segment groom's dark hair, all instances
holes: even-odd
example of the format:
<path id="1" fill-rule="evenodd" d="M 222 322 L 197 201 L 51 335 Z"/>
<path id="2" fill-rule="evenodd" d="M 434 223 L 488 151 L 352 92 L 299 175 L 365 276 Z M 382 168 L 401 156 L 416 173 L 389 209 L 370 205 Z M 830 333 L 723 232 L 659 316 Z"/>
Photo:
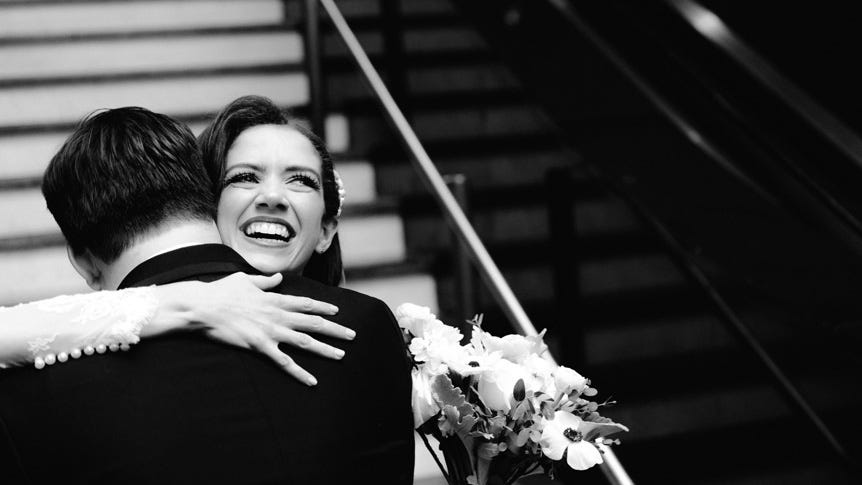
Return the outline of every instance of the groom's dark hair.
<path id="1" fill-rule="evenodd" d="M 81 122 L 50 162 L 43 176 L 42 191 L 49 207 L 73 252 L 80 254 L 87 250 L 106 263 L 111 263 L 138 238 L 167 220 L 213 220 L 216 208 L 194 135 L 185 125 L 167 116 L 138 107 L 125 107 L 95 112 Z"/>

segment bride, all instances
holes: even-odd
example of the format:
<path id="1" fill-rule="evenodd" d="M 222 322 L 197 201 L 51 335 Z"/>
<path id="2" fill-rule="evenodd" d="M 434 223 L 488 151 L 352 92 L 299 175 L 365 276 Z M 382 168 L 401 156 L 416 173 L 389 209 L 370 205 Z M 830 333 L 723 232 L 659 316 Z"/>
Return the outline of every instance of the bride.
<path id="1" fill-rule="evenodd" d="M 267 277 L 238 273 L 210 284 L 193 281 L 141 288 L 57 297 L 0 309 L 0 368 L 29 364 L 41 368 L 81 356 L 127 349 L 141 338 L 149 338 L 175 331 L 202 329 L 210 338 L 264 353 L 296 379 L 313 386 L 317 380 L 278 348 L 279 341 L 337 360 L 345 354 L 341 350 L 310 337 L 306 332 L 352 340 L 355 332 L 321 317 L 337 313 L 336 306 L 304 297 L 281 295 L 262 291 L 280 284 L 282 273 L 299 273 L 328 285 L 337 285 L 343 277 L 337 226 L 345 194 L 325 146 L 319 138 L 278 109 L 269 99 L 248 95 L 228 104 L 198 138 L 212 189 L 218 201 L 217 223 L 222 240 Z M 287 180 L 280 180 L 280 166 L 251 168 L 238 162 L 245 150 L 271 150 L 271 136 L 250 136 L 251 130 L 282 125 L 311 142 L 319 157 L 321 181 L 306 171 L 297 173 Z M 244 234 L 237 225 L 237 215 L 260 198 L 282 198 L 285 206 L 304 216 L 307 224 L 285 244 L 277 234 L 267 234 L 269 227 L 262 223 L 253 238 Z M 97 281 L 87 280 L 95 290 L 101 290 Z M 115 336 L 126 333 L 119 345 Z M 68 325 L 73 320 L 80 324 Z"/>

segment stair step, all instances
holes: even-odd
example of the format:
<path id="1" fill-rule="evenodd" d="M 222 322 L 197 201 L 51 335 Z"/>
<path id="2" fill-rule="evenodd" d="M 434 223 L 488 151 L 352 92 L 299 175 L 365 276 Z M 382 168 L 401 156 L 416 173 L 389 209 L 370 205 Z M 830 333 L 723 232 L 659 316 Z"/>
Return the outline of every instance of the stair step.
<path id="1" fill-rule="evenodd" d="M 63 144 L 68 136 L 69 131 L 64 130 L 60 131 L 49 131 L 38 133 L 12 134 L 0 135 L 0 184 L 3 180 L 14 179 L 30 179 L 29 185 L 39 184 L 42 175 L 50 160 Z"/>
<path id="2" fill-rule="evenodd" d="M 496 258 L 536 261 L 535 255 L 550 250 L 550 235 L 549 210 L 546 190 L 542 185 L 486 188 L 470 192 L 468 199 L 468 216 L 477 232 Z M 573 197 L 585 197 L 575 204 L 572 210 L 572 223 L 577 232 L 571 243 L 578 245 L 579 259 L 588 259 L 610 254 L 633 253 L 663 249 L 662 245 L 644 229 L 637 218 L 615 199 L 604 198 L 590 199 L 594 194 L 580 193 L 573 187 Z M 439 251 L 451 246 L 451 238 L 448 226 L 442 218 L 439 207 L 431 197 L 423 195 L 401 199 L 401 214 L 408 218 L 407 229 L 411 247 L 424 251 Z"/>
<path id="3" fill-rule="evenodd" d="M 422 65 L 416 60 L 423 54 L 435 54 L 448 53 L 461 57 L 469 53 L 477 57 L 487 57 L 488 48 L 482 37 L 468 26 L 453 16 L 432 16 L 430 17 L 405 17 L 400 24 L 402 35 L 402 54 L 405 65 Z M 323 44 L 324 61 L 329 71 L 345 72 L 346 62 L 350 62 L 351 56 L 343 41 L 338 33 L 324 25 L 322 31 L 324 35 L 322 40 Z M 373 58 L 385 53 L 383 35 L 380 30 L 381 21 L 366 19 L 350 24 L 367 55 Z"/>
<path id="4" fill-rule="evenodd" d="M 425 110 L 411 114 L 411 125 L 428 153 L 432 158 L 462 155 L 467 152 L 496 142 L 506 146 L 516 145 L 516 141 L 525 141 L 528 145 L 515 148 L 516 153 L 522 154 L 536 149 L 535 143 L 545 140 L 544 150 L 560 143 L 541 115 L 524 106 L 473 107 L 466 105 L 452 110 Z M 376 111 L 371 110 L 361 114 L 348 114 L 351 121 L 351 151 L 366 154 L 370 159 L 402 163 L 407 158 L 403 147 L 390 127 Z M 481 157 L 504 153 L 502 148 L 490 148 L 486 154 L 476 153 Z M 571 162 L 580 158 L 572 153 L 570 157 L 563 157 Z"/>
<path id="5" fill-rule="evenodd" d="M 430 0 L 412 0 L 408 2 L 402 2 L 399 6 L 400 12 L 405 16 L 405 20 L 430 16 L 447 16 L 444 18 L 451 18 L 451 14 L 455 12 L 455 7 L 450 1 Z M 379 17 L 381 10 L 380 2 L 364 0 L 339 0 L 338 6 L 342 13 L 352 25 L 359 25 L 365 22 L 379 22 Z"/>
<path id="6" fill-rule="evenodd" d="M 23 251 L 7 252 L 0 252 L 0 305 L 6 306 L 18 303 L 65 294 L 81 293 L 90 291 L 82 278 L 71 265 L 67 257 L 65 247 L 48 247 Z"/>
<path id="7" fill-rule="evenodd" d="M 324 123 L 325 137 L 328 150 L 333 154 L 338 154 L 348 151 L 350 144 L 350 138 L 349 121 L 346 116 L 340 113 L 331 113 L 326 115 Z"/>
<path id="8" fill-rule="evenodd" d="M 583 298 L 590 298 L 616 292 L 635 292 L 644 291 L 654 288 L 677 288 L 686 281 L 678 269 L 664 255 L 647 253 L 642 255 L 626 255 L 621 257 L 582 261 L 579 268 L 578 282 Z M 548 300 L 554 294 L 551 262 L 543 264 L 527 265 L 520 267 L 502 267 L 503 274 L 519 300 L 524 301 Z"/>
<path id="9" fill-rule="evenodd" d="M 252 93 L 271 97 L 278 105 L 293 106 L 306 104 L 309 99 L 307 77 L 302 73 L 262 73 L 258 74 L 243 74 L 179 77 L 167 79 L 150 79 L 97 83 L 75 83 L 59 86 L 20 87 L 0 90 L 0 131 L 4 128 L 46 125 L 71 125 L 95 109 L 137 105 L 159 112 L 174 116 L 212 113 L 239 96 Z"/>
<path id="10" fill-rule="evenodd" d="M 438 306 L 435 280 L 432 275 L 424 273 L 413 273 L 409 274 L 353 279 L 348 278 L 345 287 L 383 300 L 393 311 L 402 303 L 409 302 L 429 307 L 436 313 Z"/>
<path id="11" fill-rule="evenodd" d="M 75 36 L 110 33 L 125 34 L 142 31 L 164 31 L 259 25 L 279 25 L 285 18 L 284 3 L 278 0 L 247 0 L 230 2 L 214 0 L 190 0 L 179 2 L 137 0 L 120 2 L 113 1 L 63 2 L 16 4 L 0 5 L 0 39 L 12 39 Z"/>
<path id="12" fill-rule="evenodd" d="M 666 256 L 662 254 L 648 254 L 640 256 L 625 256 L 617 258 L 607 258 L 603 260 L 593 260 L 583 261 L 579 268 L 579 285 L 584 296 L 588 297 L 594 294 L 602 294 L 612 291 L 635 291 L 647 288 L 672 286 L 681 284 L 686 282 L 686 278 L 672 261 Z"/>
<path id="13" fill-rule="evenodd" d="M 548 193 L 544 189 L 546 174 L 552 169 L 567 166 L 572 162 L 561 153 L 540 148 L 533 152 L 487 153 L 479 154 L 442 154 L 435 149 L 440 145 L 428 143 L 424 146 L 441 174 L 457 174 L 465 176 L 471 207 L 508 202 L 513 205 L 508 194 L 513 190 L 518 193 L 525 193 L 530 199 L 527 203 L 545 203 Z M 376 159 L 378 186 L 382 194 L 404 197 L 409 203 L 418 206 L 417 214 L 436 212 L 436 205 L 413 164 L 405 156 L 398 162 Z M 572 194 L 580 199 L 592 196 L 591 192 L 581 191 L 582 186 L 572 186 Z"/>
<path id="14" fill-rule="evenodd" d="M 832 484 L 847 484 L 854 483 L 824 445 L 801 423 L 799 418 L 775 419 L 759 422 L 754 426 L 746 424 L 640 442 L 631 441 L 622 436 L 622 445 L 614 449 L 635 483 L 670 483 L 692 485 L 716 485 L 721 484 L 738 485 L 785 484 L 801 485 L 827 483 Z M 755 447 L 739 446 L 742 436 L 755 436 Z M 670 458 L 673 462 L 673 469 L 658 467 L 654 464 Z"/>
<path id="15" fill-rule="evenodd" d="M 32 133 L 14 133 L 0 134 L 0 190 L 6 185 L 36 187 L 40 184 L 41 177 L 50 160 L 63 144 L 71 131 L 71 127 L 67 129 L 40 131 Z M 367 162 L 363 162 L 348 156 L 342 161 L 336 162 L 336 167 L 344 178 L 349 198 L 348 202 L 365 203 L 374 198 L 375 189 L 373 167 Z M 327 115 L 325 125 L 328 146 L 332 153 L 343 151 L 349 142 L 349 130 L 344 115 L 337 114 Z M 208 121 L 193 121 L 187 124 L 196 136 L 206 127 Z"/>
<path id="16" fill-rule="evenodd" d="M 510 104 L 527 100 L 523 92 L 517 89 L 517 83 L 508 71 L 498 67 L 491 68 L 473 55 L 465 56 L 461 64 L 448 53 L 433 54 L 424 53 L 411 55 L 405 58 L 404 75 L 408 90 L 407 96 L 397 100 L 404 111 L 416 111 L 423 109 L 445 110 L 485 103 L 494 102 L 501 104 L 506 101 Z M 362 77 L 345 62 L 344 73 L 335 72 L 327 76 L 327 88 L 333 92 L 330 101 L 337 109 L 361 114 L 377 107 L 377 102 L 365 87 Z M 385 63 L 385 57 L 371 59 L 379 64 Z"/>
<path id="17" fill-rule="evenodd" d="M 334 164 L 335 168 L 339 174 L 343 181 L 346 193 L 345 198 L 345 215 L 349 216 L 354 213 L 349 207 L 361 204 L 371 204 L 376 200 L 377 195 L 374 165 L 369 162 L 361 160 L 337 160 Z"/>
<path id="18" fill-rule="evenodd" d="M 620 404 L 605 409 L 602 415 L 628 425 L 631 430 L 624 438 L 628 442 L 642 442 L 667 436 L 714 430 L 729 426 L 746 426 L 755 429 L 759 421 L 795 417 L 788 404 L 770 384 L 752 384 L 737 386 L 713 386 L 707 391 L 684 393 L 682 384 L 677 383 L 674 375 L 655 376 L 655 386 L 665 386 L 663 396 L 648 400 L 626 397 L 625 390 L 614 384 L 611 376 L 594 382 L 602 397 L 612 393 Z M 835 390 L 852 381 L 852 376 L 843 376 L 840 380 L 831 375 L 810 375 L 797 380 L 800 390 L 806 397 L 823 403 L 827 399 L 844 398 L 844 405 L 859 404 L 858 398 L 850 399 L 846 396 L 836 396 Z M 800 417 L 796 426 L 803 426 Z M 696 373 L 698 369 L 691 369 L 690 373 Z"/>
<path id="19" fill-rule="evenodd" d="M 0 74 L 0 83 L 25 80 L 30 83 L 60 78 L 86 77 L 97 80 L 102 77 L 136 74 L 152 77 L 153 73 L 181 71 L 297 64 L 303 60 L 303 41 L 297 32 L 272 31 L 261 32 L 163 36 L 148 38 L 114 39 L 50 44 L 22 44 L 0 45 L 0 63 L 5 67 Z"/>
<path id="20" fill-rule="evenodd" d="M 352 217 L 345 217 L 343 221 L 339 221 L 339 235 L 345 267 L 389 263 L 402 261 L 406 255 L 403 226 L 401 218 L 395 214 L 382 214 Z"/>
<path id="21" fill-rule="evenodd" d="M 54 233 L 59 232 L 52 215 L 48 210 L 41 192 L 38 188 L 7 190 L 0 191 L 0 226 L 2 230 L 0 238 L 11 237 L 19 237 L 33 234 Z"/>

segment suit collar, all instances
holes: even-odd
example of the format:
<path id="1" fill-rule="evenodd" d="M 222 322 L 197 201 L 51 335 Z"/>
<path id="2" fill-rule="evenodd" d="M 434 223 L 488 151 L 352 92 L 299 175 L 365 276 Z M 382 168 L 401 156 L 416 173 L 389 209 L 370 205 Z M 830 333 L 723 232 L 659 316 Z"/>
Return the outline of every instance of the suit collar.
<path id="1" fill-rule="evenodd" d="M 121 282 L 118 289 L 168 283 L 192 278 L 203 275 L 239 273 L 261 274 L 246 262 L 241 256 L 232 249 L 222 244 L 204 244 L 185 247 L 170 251 L 156 256 L 138 265 Z"/>

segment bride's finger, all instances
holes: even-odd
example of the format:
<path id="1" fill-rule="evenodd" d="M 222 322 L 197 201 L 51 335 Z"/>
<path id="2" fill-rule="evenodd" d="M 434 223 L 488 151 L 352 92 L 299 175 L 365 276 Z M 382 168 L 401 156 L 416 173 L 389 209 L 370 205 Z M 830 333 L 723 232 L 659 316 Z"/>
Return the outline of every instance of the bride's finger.
<path id="1" fill-rule="evenodd" d="M 279 306 L 288 311 L 313 314 L 330 315 L 338 314 L 338 307 L 329 303 L 316 300 L 311 298 L 289 295 L 276 295 Z"/>
<path id="2" fill-rule="evenodd" d="M 275 363 L 289 374 L 301 382 L 309 386 L 313 386 L 317 384 L 317 379 L 310 373 L 297 364 L 294 360 L 279 349 L 276 342 L 270 340 L 270 343 L 259 349 L 257 349 L 272 359 Z"/>
<path id="3" fill-rule="evenodd" d="M 355 338 L 356 334 L 354 330 L 338 324 L 319 316 L 287 311 L 283 313 L 283 326 L 297 331 L 308 332 L 329 336 L 341 339 L 351 340 Z"/>
<path id="4" fill-rule="evenodd" d="M 317 354 L 330 359 L 339 360 L 345 355 L 344 351 L 328 344 L 321 342 L 306 334 L 282 327 L 274 327 L 272 331 L 274 339 L 285 344 Z"/>

